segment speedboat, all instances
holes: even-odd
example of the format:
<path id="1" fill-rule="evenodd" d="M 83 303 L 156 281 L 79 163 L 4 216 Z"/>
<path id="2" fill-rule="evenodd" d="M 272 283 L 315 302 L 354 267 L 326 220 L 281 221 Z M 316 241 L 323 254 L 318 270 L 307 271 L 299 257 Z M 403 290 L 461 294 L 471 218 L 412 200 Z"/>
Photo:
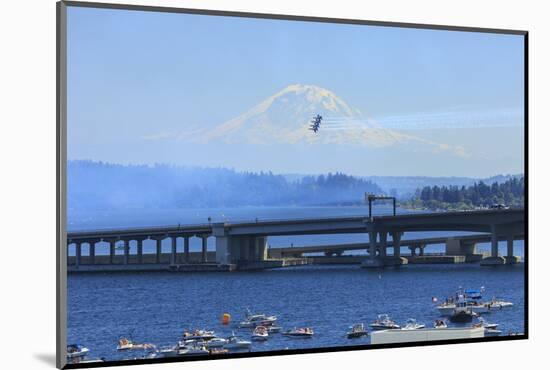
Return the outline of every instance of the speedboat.
<path id="1" fill-rule="evenodd" d="M 267 340 L 269 335 L 268 332 L 267 328 L 264 326 L 257 326 L 254 330 L 251 337 L 252 340 L 260 341 L 264 341 Z"/>
<path id="2" fill-rule="evenodd" d="M 67 345 L 67 358 L 68 358 L 72 359 L 86 356 L 89 351 L 89 349 L 81 345 L 77 344 L 69 344 L 71 345 Z"/>
<path id="3" fill-rule="evenodd" d="M 214 331 L 202 330 L 196 330 L 191 333 L 187 331 L 184 332 L 183 337 L 184 340 L 208 340 L 212 339 L 216 337 L 216 335 Z"/>
<path id="4" fill-rule="evenodd" d="M 246 310 L 245 321 L 243 322 L 247 322 L 259 324 L 261 321 L 264 325 L 267 322 L 271 322 L 271 323 L 277 320 L 277 317 L 273 315 L 257 314 L 252 314 L 250 310 L 248 309 Z"/>
<path id="5" fill-rule="evenodd" d="M 489 303 L 488 301 L 488 306 L 490 310 L 499 310 L 505 308 L 509 308 L 513 306 L 513 304 L 514 303 L 501 300 L 498 300 L 493 298 Z"/>
<path id="6" fill-rule="evenodd" d="M 234 335 L 233 335 L 227 339 L 227 343 L 225 344 L 224 344 L 223 348 L 230 350 L 250 349 L 251 343 L 250 341 L 246 341 L 241 339 Z"/>
<path id="7" fill-rule="evenodd" d="M 281 332 L 282 328 L 283 327 L 278 326 L 274 326 L 272 325 L 267 327 L 268 333 L 277 333 Z"/>
<path id="8" fill-rule="evenodd" d="M 377 316 L 379 318 L 369 325 L 372 329 L 377 330 L 394 329 L 398 329 L 401 327 L 392 320 L 390 319 L 389 315 L 385 314 L 381 314 Z"/>
<path id="9" fill-rule="evenodd" d="M 154 344 L 150 343 L 135 343 L 130 339 L 126 338 L 122 338 L 118 340 L 117 350 L 144 350 L 155 349 L 156 347 Z"/>
<path id="10" fill-rule="evenodd" d="M 204 347 L 206 346 L 196 343 L 190 343 L 186 345 L 178 348 L 177 353 L 178 356 L 187 356 L 208 355 L 210 352 Z"/>
<path id="11" fill-rule="evenodd" d="M 409 318 L 405 326 L 400 329 L 403 330 L 413 330 L 422 329 L 426 327 L 424 326 L 426 325 L 417 323 L 415 319 Z"/>
<path id="12" fill-rule="evenodd" d="M 434 328 L 438 329 L 442 329 L 447 328 L 447 324 L 446 324 L 445 320 L 436 320 L 434 323 Z"/>
<path id="13" fill-rule="evenodd" d="M 484 332 L 486 336 L 496 336 L 501 335 L 502 331 L 498 329 L 497 330 L 498 324 L 492 324 L 485 321 L 482 317 L 478 317 L 478 323 L 472 325 L 472 327 L 476 328 L 477 327 L 482 327 L 486 330 Z"/>
<path id="14" fill-rule="evenodd" d="M 292 337 L 305 338 L 310 338 L 312 337 L 314 333 L 313 329 L 306 327 L 304 328 L 295 328 L 287 331 L 283 333 L 283 335 Z"/>
<path id="15" fill-rule="evenodd" d="M 353 338 L 357 338 L 368 335 L 367 331 L 362 323 L 358 324 L 356 324 L 352 326 L 350 331 L 347 334 L 347 338 L 349 339 Z"/>
<path id="16" fill-rule="evenodd" d="M 217 337 L 215 337 L 205 342 L 205 347 L 206 345 L 207 349 L 214 348 L 220 348 L 224 346 L 227 342 L 227 340 L 223 338 Z"/>

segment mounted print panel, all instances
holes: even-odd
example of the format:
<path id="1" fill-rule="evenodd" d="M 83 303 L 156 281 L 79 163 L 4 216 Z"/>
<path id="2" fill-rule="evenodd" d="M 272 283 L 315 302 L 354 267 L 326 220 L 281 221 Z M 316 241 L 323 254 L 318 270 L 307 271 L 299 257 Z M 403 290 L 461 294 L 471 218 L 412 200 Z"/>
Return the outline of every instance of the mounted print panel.
<path id="1" fill-rule="evenodd" d="M 423 345 L 527 338 L 526 149 L 526 32 L 270 15 L 64 2 L 59 4 L 59 85 L 61 178 L 60 289 L 59 367 L 71 368 L 117 364 L 133 364 Z"/>

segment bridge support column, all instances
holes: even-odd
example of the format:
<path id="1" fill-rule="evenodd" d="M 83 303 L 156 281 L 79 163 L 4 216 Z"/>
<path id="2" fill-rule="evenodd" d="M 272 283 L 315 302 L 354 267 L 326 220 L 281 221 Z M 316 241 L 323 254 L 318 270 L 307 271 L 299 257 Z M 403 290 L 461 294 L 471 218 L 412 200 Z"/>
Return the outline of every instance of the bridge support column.
<path id="1" fill-rule="evenodd" d="M 75 244 L 76 248 L 75 249 L 75 266 L 78 268 L 80 266 L 81 262 L 81 242 L 80 244 L 79 242 Z"/>
<path id="2" fill-rule="evenodd" d="M 161 261 L 162 245 L 162 239 L 156 239 L 156 262 L 158 265 Z"/>
<path id="3" fill-rule="evenodd" d="M 184 238 L 184 261 L 185 263 L 189 263 L 189 237 L 187 236 L 185 237 Z"/>
<path id="4" fill-rule="evenodd" d="M 394 232 L 392 233 L 393 247 L 393 255 L 396 257 L 400 257 L 401 238 L 402 234 L 401 232 Z"/>
<path id="5" fill-rule="evenodd" d="M 138 263 L 143 263 L 143 241 L 142 239 L 138 239 L 137 242 L 137 247 Z"/>
<path id="6" fill-rule="evenodd" d="M 379 250 L 380 250 L 379 255 L 380 258 L 385 258 L 387 253 L 387 231 L 380 231 L 379 234 L 380 245 Z"/>
<path id="7" fill-rule="evenodd" d="M 176 260 L 177 244 L 177 237 L 175 236 L 174 235 L 171 239 L 171 249 L 170 260 L 170 264 L 172 265 L 176 264 Z"/>
<path id="8" fill-rule="evenodd" d="M 368 268 L 376 268 L 384 266 L 384 259 L 376 255 L 377 243 L 377 238 L 378 232 L 374 231 L 369 231 L 369 257 L 362 261 L 361 267 Z M 382 236 L 382 234 L 379 235 Z M 380 248 L 383 249 L 385 248 Z"/>
<path id="9" fill-rule="evenodd" d="M 90 262 L 91 264 L 95 264 L 95 242 L 90 242 L 89 244 L 89 248 Z"/>
<path id="10" fill-rule="evenodd" d="M 115 245 L 115 241 L 111 240 L 110 242 L 109 240 L 109 258 L 110 264 L 112 264 L 114 263 L 115 253 L 116 252 Z"/>
<path id="11" fill-rule="evenodd" d="M 491 256 L 482 260 L 480 264 L 484 266 L 502 265 L 506 263 L 505 257 L 499 257 L 498 252 L 498 237 L 496 225 L 491 225 Z"/>
<path id="12" fill-rule="evenodd" d="M 377 233 L 374 231 L 372 231 L 368 233 L 369 235 L 369 250 L 368 248 L 369 257 L 370 259 L 374 259 L 376 256 L 376 255 Z"/>
<path id="13" fill-rule="evenodd" d="M 129 241 L 127 240 L 123 240 L 124 244 L 124 262 L 123 262 L 125 265 L 129 263 Z"/>
<path id="14" fill-rule="evenodd" d="M 514 240 L 514 236 L 512 235 L 508 235 L 507 238 L 507 254 L 505 258 L 506 262 L 506 264 L 514 264 L 520 262 L 520 258 L 516 256 L 514 256 L 514 244 L 513 246 Z"/>
<path id="15" fill-rule="evenodd" d="M 206 263 L 207 261 L 207 236 L 203 236 L 201 237 L 202 241 L 202 255 L 201 262 Z"/>
<path id="16" fill-rule="evenodd" d="M 417 246 L 416 245 L 412 245 L 408 247 L 410 251 L 411 256 L 414 256 L 412 257 L 416 256 L 416 250 Z"/>

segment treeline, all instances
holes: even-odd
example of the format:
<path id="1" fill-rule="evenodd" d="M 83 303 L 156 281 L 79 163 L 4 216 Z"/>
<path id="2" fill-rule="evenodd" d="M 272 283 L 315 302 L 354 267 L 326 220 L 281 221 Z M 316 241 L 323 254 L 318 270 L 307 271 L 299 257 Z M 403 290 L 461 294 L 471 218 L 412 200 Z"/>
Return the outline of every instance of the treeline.
<path id="1" fill-rule="evenodd" d="M 476 182 L 472 185 L 467 187 L 465 186 L 427 186 L 417 190 L 414 198 L 409 202 L 405 203 L 416 208 L 443 209 L 470 209 L 474 207 L 489 207 L 496 204 L 502 204 L 506 206 L 515 207 L 524 205 L 524 177 L 514 177 L 501 183 L 494 182 L 490 185 L 486 184 L 482 181 Z"/>
<path id="2" fill-rule="evenodd" d="M 190 207 L 194 208 L 256 206 L 326 205 L 331 204 L 360 203 L 365 192 L 380 193 L 381 189 L 373 182 L 340 173 L 333 173 L 317 176 L 308 176 L 292 181 L 270 172 L 239 172 L 225 168 L 195 168 L 165 165 L 146 166 L 142 165 L 122 165 L 88 161 L 69 161 L 67 187 L 69 209 L 80 209 L 167 208 Z"/>

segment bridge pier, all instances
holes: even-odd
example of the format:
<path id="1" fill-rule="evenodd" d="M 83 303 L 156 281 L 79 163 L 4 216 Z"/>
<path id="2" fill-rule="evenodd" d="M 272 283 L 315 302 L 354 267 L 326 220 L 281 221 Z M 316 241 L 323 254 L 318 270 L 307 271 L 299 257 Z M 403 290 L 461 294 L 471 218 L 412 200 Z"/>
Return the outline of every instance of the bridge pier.
<path id="1" fill-rule="evenodd" d="M 114 240 L 110 240 L 109 243 L 109 260 L 110 264 L 114 264 L 115 252 L 115 242 Z"/>
<path id="2" fill-rule="evenodd" d="M 91 264 L 95 264 L 95 248 L 96 242 L 93 242 L 93 241 L 89 243 L 89 250 L 90 262 Z"/>
<path id="3" fill-rule="evenodd" d="M 207 261 L 207 236 L 201 236 L 202 242 L 202 251 L 201 262 L 206 263 Z"/>
<path id="4" fill-rule="evenodd" d="M 496 225 L 492 224 L 491 227 L 491 256 L 482 260 L 480 264 L 483 266 L 489 266 L 502 265 L 506 263 L 506 258 L 498 256 L 498 231 Z"/>
<path id="5" fill-rule="evenodd" d="M 506 264 L 515 264 L 520 262 L 520 257 L 516 256 L 514 256 L 514 250 L 513 246 L 514 240 L 514 235 L 508 235 L 507 238 L 507 254 L 505 258 L 505 259 Z"/>
<path id="6" fill-rule="evenodd" d="M 162 243 L 162 239 L 156 239 L 156 262 L 158 265 L 161 261 Z"/>
<path id="7" fill-rule="evenodd" d="M 384 258 L 386 257 L 387 241 L 387 231 L 380 231 L 379 234 L 380 245 L 379 250 L 379 256 L 380 258 Z"/>
<path id="8" fill-rule="evenodd" d="M 81 262 L 81 243 L 79 242 L 78 241 L 75 245 L 75 266 L 78 268 L 80 266 Z"/>
<path id="9" fill-rule="evenodd" d="M 189 263 L 189 241 L 190 237 L 186 236 L 184 238 L 184 261 L 185 263 Z"/>
<path id="10" fill-rule="evenodd" d="M 393 248 L 393 253 L 394 257 L 400 257 L 401 240 L 402 234 L 401 232 L 392 232 Z"/>
<path id="11" fill-rule="evenodd" d="M 138 239 L 137 242 L 137 247 L 138 263 L 143 263 L 143 241 L 142 239 Z"/>
<path id="12" fill-rule="evenodd" d="M 128 263 L 129 265 L 129 241 L 124 239 L 123 242 L 124 242 L 123 247 L 124 245 L 124 257 L 123 264 L 127 265 Z"/>
<path id="13" fill-rule="evenodd" d="M 177 244 L 177 237 L 173 236 L 172 238 L 171 236 L 171 249 L 170 260 L 170 264 L 172 265 L 176 264 L 176 260 Z"/>

